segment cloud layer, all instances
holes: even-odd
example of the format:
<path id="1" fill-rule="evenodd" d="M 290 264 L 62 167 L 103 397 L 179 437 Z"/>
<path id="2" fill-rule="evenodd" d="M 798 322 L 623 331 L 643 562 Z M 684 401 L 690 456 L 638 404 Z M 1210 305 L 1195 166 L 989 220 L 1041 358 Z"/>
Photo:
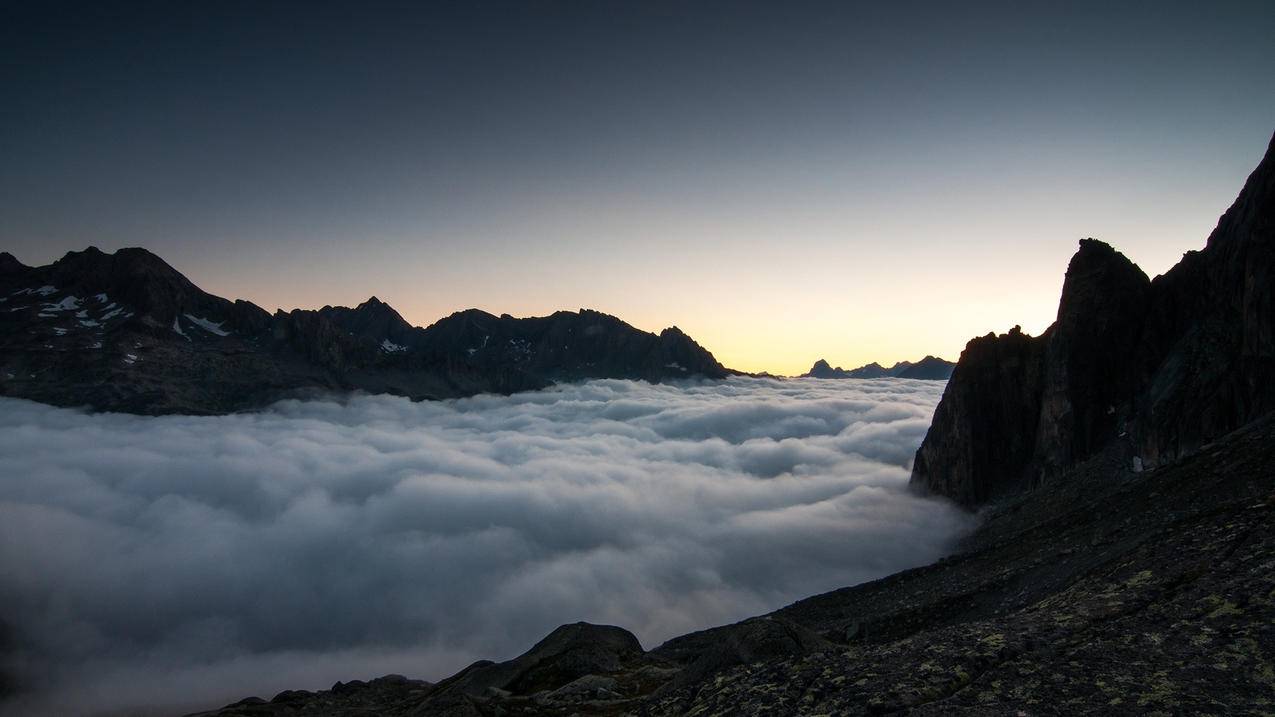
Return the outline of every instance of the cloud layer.
<path id="1" fill-rule="evenodd" d="M 943 386 L 935 382 L 734 379 L 676 386 L 605 380 L 525 394 L 425 403 L 384 396 L 282 403 L 260 413 L 215 417 L 97 415 L 0 398 L 0 604 L 18 650 L 9 666 L 41 691 L 39 709 L 121 708 L 142 704 L 209 706 L 228 699 L 393 672 L 437 680 L 475 659 L 513 657 L 560 623 L 578 620 L 618 624 L 633 630 L 648 648 L 679 634 L 771 610 L 803 597 L 937 559 L 968 524 L 963 513 L 906 492 L 907 466 L 924 433 Z"/>

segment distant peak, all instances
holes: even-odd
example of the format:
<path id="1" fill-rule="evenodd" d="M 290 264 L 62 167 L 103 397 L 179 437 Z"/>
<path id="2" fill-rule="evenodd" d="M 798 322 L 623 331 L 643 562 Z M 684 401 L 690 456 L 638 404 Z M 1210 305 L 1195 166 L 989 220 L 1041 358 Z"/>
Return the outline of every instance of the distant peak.
<path id="1" fill-rule="evenodd" d="M 383 310 L 390 309 L 389 305 L 382 301 L 377 296 L 372 296 L 356 306 L 356 310 Z"/>

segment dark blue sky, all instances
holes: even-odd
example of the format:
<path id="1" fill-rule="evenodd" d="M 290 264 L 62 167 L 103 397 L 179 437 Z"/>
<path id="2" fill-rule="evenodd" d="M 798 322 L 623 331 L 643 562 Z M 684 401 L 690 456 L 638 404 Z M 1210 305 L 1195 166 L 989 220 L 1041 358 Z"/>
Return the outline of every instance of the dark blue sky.
<path id="1" fill-rule="evenodd" d="M 915 352 L 956 353 L 967 337 L 1019 323 L 1038 331 L 1051 319 L 1066 260 L 1082 235 L 1107 239 L 1155 274 L 1202 242 L 1275 131 L 1275 4 L 1247 3 L 701 3 L 2 3 L 0 19 L 0 245 L 28 263 L 44 263 L 73 248 L 142 245 L 158 252 L 206 289 L 275 308 L 356 302 L 377 293 L 419 324 L 468 305 L 525 315 L 587 305 L 618 314 L 647 329 L 677 323 L 738 367 L 791 372 L 824 355 L 835 363 L 916 358 Z"/>

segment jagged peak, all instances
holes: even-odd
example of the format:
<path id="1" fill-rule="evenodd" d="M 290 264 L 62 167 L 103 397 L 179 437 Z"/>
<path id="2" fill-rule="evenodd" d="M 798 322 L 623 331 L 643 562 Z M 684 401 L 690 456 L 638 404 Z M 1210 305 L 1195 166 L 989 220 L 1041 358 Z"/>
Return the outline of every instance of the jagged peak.
<path id="1" fill-rule="evenodd" d="M 1252 223 L 1256 220 L 1270 232 L 1272 213 L 1275 213 L 1275 134 L 1272 135 L 1263 158 L 1248 176 L 1243 187 L 1232 204 L 1221 217 L 1206 241 L 1206 251 L 1222 246 L 1241 243 L 1248 233 L 1244 228 L 1252 228 Z"/>
<path id="2" fill-rule="evenodd" d="M 1080 240 L 1078 249 L 1069 262 L 1060 299 L 1057 316 L 1059 322 L 1086 320 L 1096 311 L 1115 302 L 1122 303 L 1136 300 L 1149 286 L 1150 280 L 1138 266 L 1110 245 L 1096 239 L 1089 238 Z"/>
<path id="3" fill-rule="evenodd" d="M 0 273 L 9 273 L 28 269 L 30 268 L 17 259 L 16 257 L 8 252 L 0 252 Z"/>
<path id="4" fill-rule="evenodd" d="M 104 252 L 95 246 L 89 246 L 81 251 L 69 251 L 53 264 L 56 269 L 75 272 L 106 272 L 136 276 L 147 276 L 189 282 L 182 274 L 157 255 L 143 248 L 137 247 L 128 247 L 119 249 L 112 253 Z"/>

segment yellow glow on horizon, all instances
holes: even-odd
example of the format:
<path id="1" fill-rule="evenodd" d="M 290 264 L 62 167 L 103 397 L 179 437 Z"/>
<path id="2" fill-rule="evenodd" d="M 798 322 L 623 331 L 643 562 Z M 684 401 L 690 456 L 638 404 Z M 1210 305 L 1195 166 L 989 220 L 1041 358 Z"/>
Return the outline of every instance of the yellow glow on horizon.
<path id="1" fill-rule="evenodd" d="M 970 338 L 1019 326 L 1036 336 L 1053 322 L 1068 260 L 1083 236 L 1106 240 L 1153 276 L 1170 268 L 1185 251 L 1199 248 L 1241 184 L 1206 195 L 1190 193 L 1167 197 L 1130 190 L 1117 196 L 1077 181 L 1084 193 L 1061 200 L 1046 187 L 1026 186 L 1005 203 L 1006 186 L 969 190 L 963 196 L 913 193 L 888 196 L 889 206 L 872 204 L 874 197 L 785 193 L 754 205 L 736 196 L 688 197 L 648 204 L 628 196 L 597 198 L 585 208 L 549 203 L 539 209 L 493 210 L 426 242 L 416 230 L 321 246 L 299 264 L 281 247 L 276 258 L 268 244 L 250 258 L 217 265 L 216 276 L 191 275 L 193 281 L 218 295 L 251 300 L 268 309 L 357 304 L 374 294 L 397 309 L 409 322 L 423 327 L 456 311 L 472 308 L 524 317 L 590 307 L 654 333 L 675 324 L 732 369 L 788 375 L 804 373 L 818 358 L 846 368 L 938 356 L 954 362 Z M 964 178 L 951 172 L 930 180 L 937 190 L 957 191 Z M 518 226 L 518 241 L 508 238 L 509 227 Z"/>

